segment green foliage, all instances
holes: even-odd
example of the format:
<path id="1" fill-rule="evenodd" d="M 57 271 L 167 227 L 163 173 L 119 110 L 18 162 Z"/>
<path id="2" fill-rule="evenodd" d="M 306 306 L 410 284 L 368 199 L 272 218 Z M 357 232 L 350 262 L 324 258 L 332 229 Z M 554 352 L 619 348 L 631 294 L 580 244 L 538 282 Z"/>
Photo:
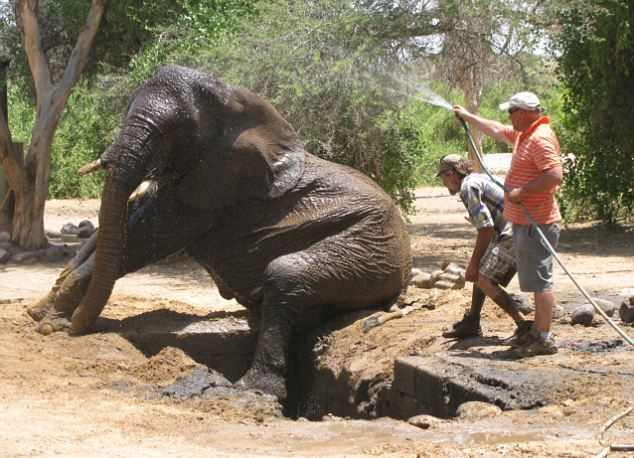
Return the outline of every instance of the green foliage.
<path id="1" fill-rule="evenodd" d="M 632 134 L 634 97 L 634 33 L 634 8 L 629 0 L 608 0 L 593 2 L 566 0 L 558 12 L 562 27 L 556 43 L 562 52 L 559 60 L 561 76 L 565 90 L 563 134 L 562 138 L 567 150 L 574 153 L 575 159 L 566 162 L 565 184 L 562 195 L 567 213 L 572 217 L 597 217 L 605 222 L 613 224 L 624 218 L 631 218 L 634 206 L 633 165 L 634 138 Z"/>

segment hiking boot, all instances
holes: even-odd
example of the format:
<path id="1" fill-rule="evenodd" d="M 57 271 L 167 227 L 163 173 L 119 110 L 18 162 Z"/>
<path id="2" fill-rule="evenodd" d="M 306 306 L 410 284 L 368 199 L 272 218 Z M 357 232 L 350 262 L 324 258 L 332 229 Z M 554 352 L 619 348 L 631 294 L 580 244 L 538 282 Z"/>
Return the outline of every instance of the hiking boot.
<path id="1" fill-rule="evenodd" d="M 525 344 L 515 349 L 516 354 L 520 357 L 530 357 L 540 355 L 550 355 L 554 354 L 558 352 L 558 348 L 553 338 L 549 337 L 550 338 L 544 340 L 540 340 L 536 339 L 531 342 Z"/>
<path id="2" fill-rule="evenodd" d="M 475 318 L 469 315 L 465 314 L 463 319 L 453 324 L 453 330 L 442 332 L 442 336 L 446 338 L 456 338 L 460 339 L 473 337 L 482 336 L 483 332 L 479 322 L 479 317 Z"/>
<path id="3" fill-rule="evenodd" d="M 508 345 L 512 347 L 517 347 L 528 343 L 535 339 L 530 332 L 533 322 L 533 320 L 526 320 L 520 323 L 519 323 L 513 335 L 503 341 L 503 344 Z"/>

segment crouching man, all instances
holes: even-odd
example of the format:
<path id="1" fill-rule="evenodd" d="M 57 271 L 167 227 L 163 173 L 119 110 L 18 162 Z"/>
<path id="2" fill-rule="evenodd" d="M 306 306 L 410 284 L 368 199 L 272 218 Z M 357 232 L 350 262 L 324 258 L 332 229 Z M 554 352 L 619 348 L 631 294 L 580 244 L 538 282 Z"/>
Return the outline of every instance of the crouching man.
<path id="1" fill-rule="evenodd" d="M 440 161 L 437 177 L 441 178 L 444 185 L 452 195 L 458 194 L 468 212 L 470 221 L 477 230 L 475 246 L 465 274 L 465 279 L 473 283 L 472 301 L 470 309 L 465 314 L 462 320 L 454 323 L 452 331 L 443 332 L 443 337 L 460 339 L 482 335 L 480 320 L 481 311 L 485 300 L 485 295 L 489 297 L 513 319 L 517 326 L 514 336 L 522 335 L 529 330 L 532 322 L 527 320 L 511 297 L 503 288 L 508 285 L 516 272 L 516 266 L 512 232 L 512 225 L 503 218 L 504 204 L 504 191 L 490 178 L 484 174 L 473 173 L 473 164 L 455 153 L 443 157 Z"/>

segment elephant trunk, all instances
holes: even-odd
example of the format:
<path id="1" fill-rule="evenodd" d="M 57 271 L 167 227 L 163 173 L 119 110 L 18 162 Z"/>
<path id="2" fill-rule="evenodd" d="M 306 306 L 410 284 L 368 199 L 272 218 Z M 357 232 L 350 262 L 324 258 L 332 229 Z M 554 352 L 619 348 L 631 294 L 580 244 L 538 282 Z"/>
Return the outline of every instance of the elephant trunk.
<path id="1" fill-rule="evenodd" d="M 122 254 L 126 235 L 127 221 L 127 201 L 130 194 L 129 186 L 122 181 L 110 175 L 103 194 L 99 215 L 99 228 L 96 252 L 96 256 L 90 283 L 88 290 L 81 303 L 72 316 L 72 332 L 81 333 L 92 326 L 103 309 L 112 291 L 114 284 L 120 273 Z"/>

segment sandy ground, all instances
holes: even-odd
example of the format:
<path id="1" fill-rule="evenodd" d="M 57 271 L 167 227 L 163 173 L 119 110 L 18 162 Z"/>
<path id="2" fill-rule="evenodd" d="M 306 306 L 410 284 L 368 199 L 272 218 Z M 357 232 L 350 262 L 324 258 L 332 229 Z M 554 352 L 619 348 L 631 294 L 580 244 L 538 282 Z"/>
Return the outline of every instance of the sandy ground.
<path id="1" fill-rule="evenodd" d="M 211 400 L 191 400 L 178 403 L 156 394 L 155 387 L 169 384 L 192 369 L 194 363 L 180 351 L 170 348 L 149 359 L 117 333 L 96 333 L 74 338 L 60 332 L 46 337 L 33 332 L 33 323 L 24 311 L 29 302 L 47 292 L 63 265 L 0 266 L 0 455 L 5 456 L 399 456 L 592 456 L 603 448 L 596 435 L 604 422 L 633 402 L 633 379 L 614 375 L 634 373 L 634 353 L 631 349 L 604 353 L 579 353 L 566 348 L 554 357 L 534 358 L 526 366 L 554 364 L 574 366 L 586 375 L 559 402 L 539 409 L 504 412 L 500 415 L 442 421 L 425 430 L 386 417 L 370 421 L 327 417 L 321 423 L 281 418 L 274 404 L 223 397 Z M 460 316 L 470 297 L 467 289 L 447 294 L 433 312 L 420 311 L 387 323 L 369 338 L 358 331 L 362 319 L 332 333 L 338 349 L 326 364 L 364 362 L 361 372 L 382 366 L 388 373 L 394 355 L 441 353 L 455 350 L 456 343 L 439 337 L 443 329 Z M 241 308 L 235 302 L 222 300 L 204 271 L 191 261 L 178 259 L 145 268 L 118 281 L 104 316 L 119 319 L 161 308 L 202 316 L 216 310 L 234 311 Z M 634 293 L 634 233 L 630 231 L 608 232 L 588 223 L 564 229 L 559 251 L 568 268 L 592 295 L 617 302 Z M 464 219 L 464 207 L 441 187 L 417 190 L 417 215 L 409 219 L 415 266 L 428 271 L 438 268 L 443 260 L 466 262 L 472 249 L 475 232 Z M 98 201 L 51 201 L 47 203 L 46 228 L 58 231 L 63 223 L 91 219 L 96 222 Z M 553 324 L 559 341 L 603 341 L 619 338 L 606 323 L 590 328 L 570 327 L 564 317 Z M 558 302 L 568 310 L 585 301 L 560 267 L 556 268 L 555 289 Z M 512 324 L 487 302 L 483 322 L 485 336 L 511 334 Z M 608 442 L 634 443 L 633 413 L 613 425 L 604 436 Z M 462 350 L 484 355 L 498 348 L 484 341 L 465 346 Z M 508 288 L 519 290 L 515 279 Z M 427 294 L 414 289 L 411 294 Z M 610 452 L 610 456 L 629 456 Z"/>

